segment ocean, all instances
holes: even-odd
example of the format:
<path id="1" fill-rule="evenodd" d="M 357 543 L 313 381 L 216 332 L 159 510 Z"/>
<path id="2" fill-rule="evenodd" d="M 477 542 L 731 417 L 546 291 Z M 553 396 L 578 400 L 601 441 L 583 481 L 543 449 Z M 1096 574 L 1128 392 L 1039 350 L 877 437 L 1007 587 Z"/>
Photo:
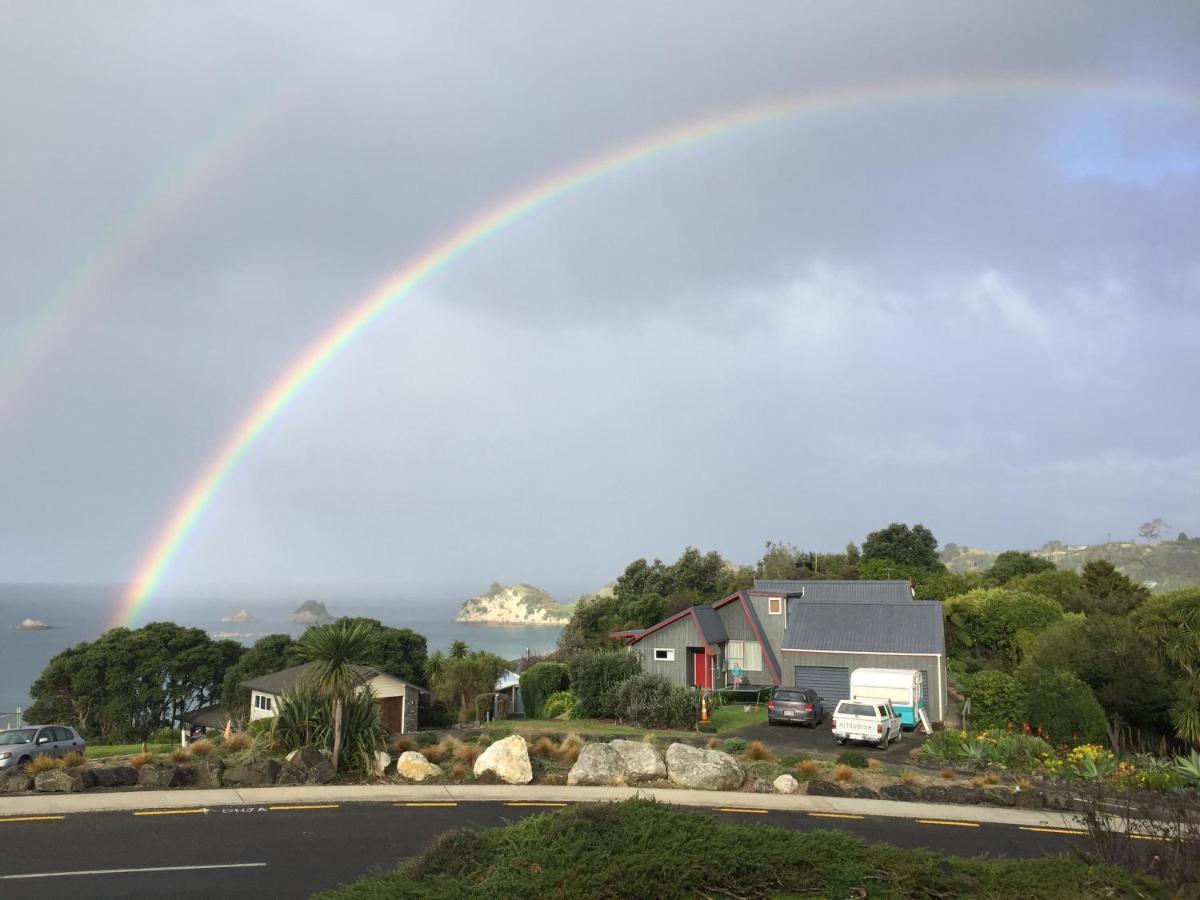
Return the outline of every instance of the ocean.
<path id="1" fill-rule="evenodd" d="M 464 596 L 412 599 L 383 599 L 377 596 L 302 595 L 290 592 L 288 597 L 257 594 L 240 597 L 225 595 L 219 600 L 189 599 L 157 603 L 146 620 L 170 621 L 250 644 L 266 633 L 287 633 L 298 638 L 305 626 L 290 624 L 290 615 L 307 598 L 323 601 L 331 615 L 368 616 L 392 627 L 407 627 L 426 637 L 429 651 L 446 650 L 454 640 L 464 640 L 471 649 L 488 650 L 510 660 L 527 652 L 544 652 L 555 648 L 560 628 L 548 626 L 498 626 L 453 622 Z M 106 628 L 121 589 L 109 586 L 0 584 L 0 715 L 29 706 L 29 687 L 56 653 L 79 642 L 95 640 Z M 28 617 L 56 626 L 48 630 L 26 631 L 12 628 Z M 221 622 L 222 617 L 232 615 L 245 608 L 257 621 L 247 624 Z M 0 718 L 0 729 L 9 720 Z"/>

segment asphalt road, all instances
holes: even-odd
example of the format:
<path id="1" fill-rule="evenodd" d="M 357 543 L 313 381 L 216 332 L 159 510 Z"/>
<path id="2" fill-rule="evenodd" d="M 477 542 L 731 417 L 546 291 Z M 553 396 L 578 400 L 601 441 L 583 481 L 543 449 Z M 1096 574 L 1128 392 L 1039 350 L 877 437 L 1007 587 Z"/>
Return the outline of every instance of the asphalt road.
<path id="1" fill-rule="evenodd" d="M 831 717 L 828 713 L 822 722 L 814 727 L 799 725 L 783 725 L 769 726 L 764 722 L 739 729 L 733 734 L 746 740 L 762 740 L 778 755 L 814 751 L 826 754 L 832 754 L 851 749 L 860 750 L 869 757 L 878 757 L 894 764 L 910 763 L 909 754 L 925 742 L 926 736 L 914 730 L 906 730 L 900 742 L 891 742 L 885 751 L 868 744 L 850 742 L 844 745 L 838 745 L 832 733 Z"/>
<path id="2" fill-rule="evenodd" d="M 370 871 L 390 868 L 406 857 L 419 853 L 434 835 L 467 825 L 490 826 L 565 804 L 464 802 L 437 804 L 362 803 L 212 808 L 205 811 L 152 811 L 74 814 L 58 817 L 0 818 L 0 898 L 16 898 L 225 897 L 297 898 L 355 880 Z M 766 823 L 795 829 L 836 828 L 902 847 L 923 847 L 963 856 L 985 855 L 1027 858 L 1082 849 L 1082 838 L 1075 834 L 997 824 L 972 824 L 753 809 L 753 795 L 732 795 L 729 802 L 741 811 L 712 810 L 711 814 L 749 823 Z"/>

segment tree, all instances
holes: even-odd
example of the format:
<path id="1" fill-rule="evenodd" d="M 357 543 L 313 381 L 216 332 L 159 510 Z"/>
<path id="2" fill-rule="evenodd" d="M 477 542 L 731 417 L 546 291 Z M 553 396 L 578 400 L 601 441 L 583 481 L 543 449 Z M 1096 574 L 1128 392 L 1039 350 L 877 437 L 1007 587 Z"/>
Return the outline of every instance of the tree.
<path id="1" fill-rule="evenodd" d="M 1156 596 L 1141 605 L 1130 617 L 1138 634 L 1148 645 L 1173 677 L 1175 699 L 1170 713 L 1177 737 L 1195 744 L 1200 742 L 1200 588 L 1189 588 Z"/>
<path id="2" fill-rule="evenodd" d="M 299 642 L 300 655 L 314 664 L 306 673 L 306 686 L 332 706 L 333 746 L 332 760 L 336 771 L 341 752 L 343 703 L 366 681 L 365 671 L 359 668 L 371 650 L 372 636 L 370 627 L 362 621 L 341 620 L 332 624 L 312 627 L 306 630 Z"/>
<path id="3" fill-rule="evenodd" d="M 1148 588 L 1132 581 L 1107 560 L 1092 560 L 1084 566 L 1080 576 L 1080 589 L 1067 605 L 1068 610 L 1082 612 L 1086 614 L 1105 613 L 1112 615 L 1126 615 L 1151 596 Z"/>
<path id="4" fill-rule="evenodd" d="M 1004 728 L 1011 723 L 1025 722 L 1025 690 L 1015 676 L 998 670 L 985 670 L 971 677 L 967 686 L 966 694 L 971 702 L 969 723 L 976 730 Z"/>
<path id="5" fill-rule="evenodd" d="M 240 686 L 248 680 L 298 665 L 304 661 L 297 642 L 287 634 L 270 634 L 259 638 L 240 658 L 236 664 L 228 669 L 225 675 L 221 692 L 221 702 L 227 714 L 236 722 L 242 722 L 248 717 L 250 706 L 250 691 Z"/>
<path id="6" fill-rule="evenodd" d="M 548 661 L 542 661 L 530 667 L 520 675 L 520 688 L 526 714 L 530 718 L 540 718 L 543 704 L 552 694 L 568 689 L 568 666 L 564 663 Z"/>
<path id="7" fill-rule="evenodd" d="M 450 658 L 457 659 L 463 659 L 467 654 L 469 649 L 467 643 L 461 640 L 455 640 L 451 645 L 448 654 Z"/>
<path id="8" fill-rule="evenodd" d="M 1153 520 L 1142 524 L 1139 528 L 1139 537 L 1144 539 L 1157 541 L 1161 539 L 1169 526 L 1162 518 L 1156 518 Z"/>
<path id="9" fill-rule="evenodd" d="M 1056 569 L 1052 562 L 1023 551 L 1010 550 L 1001 553 L 997 556 L 984 576 L 985 584 L 992 587 L 1005 585 L 1017 578 L 1046 571 L 1052 571 Z"/>
<path id="10" fill-rule="evenodd" d="M 413 684 L 424 684 L 424 668 L 427 652 L 427 643 L 425 637 L 407 628 L 396 628 L 384 625 L 375 618 L 345 618 L 338 621 L 361 622 L 371 632 L 371 647 L 364 660 L 366 664 L 377 670 Z"/>
<path id="11" fill-rule="evenodd" d="M 458 656 L 451 655 L 442 661 L 437 678 L 431 686 L 437 695 L 445 702 L 453 701 L 457 704 L 459 722 L 470 721 L 476 713 L 475 702 L 480 695 L 494 693 L 496 681 L 507 667 L 507 662 L 494 654 L 482 651 L 469 652 L 464 643 L 464 652 Z"/>
<path id="12" fill-rule="evenodd" d="M 1077 573 L 1068 569 L 1050 569 L 1021 577 L 1009 582 L 1006 586 L 1012 589 L 1037 594 L 1051 598 L 1068 610 L 1073 606 L 1072 600 L 1080 589 L 1080 579 Z"/>
<path id="13" fill-rule="evenodd" d="M 1021 672 L 1021 679 L 1026 691 L 1026 705 L 1031 725 L 1042 727 L 1056 741 L 1103 742 L 1107 734 L 1107 723 L 1104 712 L 1090 688 L 1070 671 L 1030 669 Z"/>
<path id="14" fill-rule="evenodd" d="M 931 571 L 945 571 L 937 550 L 937 540 L 929 529 L 920 524 L 910 527 L 906 524 L 893 523 L 886 528 L 870 533 L 862 544 L 862 560 L 890 560 L 895 563 L 904 564 Z"/>
<path id="15" fill-rule="evenodd" d="M 981 665 L 1011 669 L 1020 659 L 1020 646 L 1024 640 L 1062 618 L 1063 610 L 1055 601 L 1038 595 L 997 588 L 985 590 L 979 589 L 949 599 L 945 605 L 947 640 L 950 654 Z"/>
<path id="16" fill-rule="evenodd" d="M 763 555 L 756 565 L 755 570 L 757 578 L 784 580 L 795 579 L 803 576 L 799 574 L 801 567 L 801 552 L 792 545 L 781 542 L 767 541 Z"/>
<path id="17" fill-rule="evenodd" d="M 945 601 L 951 597 L 978 588 L 982 585 L 982 576 L 978 573 L 955 573 L 947 571 L 934 571 L 910 565 L 895 563 L 889 560 L 876 559 L 859 562 L 857 569 L 858 577 L 865 580 L 888 579 L 906 579 L 911 580 L 916 600 L 932 600 Z"/>

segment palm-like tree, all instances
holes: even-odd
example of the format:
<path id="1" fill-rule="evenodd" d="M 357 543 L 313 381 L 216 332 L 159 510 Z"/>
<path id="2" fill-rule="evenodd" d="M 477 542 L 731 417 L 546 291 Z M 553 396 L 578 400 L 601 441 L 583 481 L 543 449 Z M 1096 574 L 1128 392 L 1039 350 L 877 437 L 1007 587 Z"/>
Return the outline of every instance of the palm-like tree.
<path id="1" fill-rule="evenodd" d="M 426 660 L 423 664 L 423 672 L 425 679 L 427 685 L 432 688 L 436 682 L 440 681 L 444 668 L 446 660 L 445 654 L 439 650 L 428 656 Z"/>
<path id="2" fill-rule="evenodd" d="M 300 639 L 299 648 L 302 656 L 313 664 L 304 677 L 307 683 L 318 695 L 332 702 L 333 740 L 332 761 L 336 772 L 341 750 L 343 701 L 366 681 L 366 673 L 358 666 L 370 651 L 373 639 L 371 630 L 364 622 L 342 620 L 329 625 L 310 627 Z"/>
<path id="3" fill-rule="evenodd" d="M 461 659 L 466 657 L 469 649 L 467 643 L 461 640 L 456 640 L 450 645 L 449 652 L 449 657 L 456 659 Z"/>

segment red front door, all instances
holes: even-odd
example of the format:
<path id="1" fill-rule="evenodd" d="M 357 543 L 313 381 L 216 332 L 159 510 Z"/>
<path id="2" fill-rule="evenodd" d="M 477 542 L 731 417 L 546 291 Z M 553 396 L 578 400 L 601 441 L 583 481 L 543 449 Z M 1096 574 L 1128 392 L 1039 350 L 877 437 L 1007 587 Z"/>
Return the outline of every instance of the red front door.
<path id="1" fill-rule="evenodd" d="M 696 687 L 707 690 L 712 689 L 710 657 L 704 650 L 693 654 L 694 676 L 694 683 Z"/>

